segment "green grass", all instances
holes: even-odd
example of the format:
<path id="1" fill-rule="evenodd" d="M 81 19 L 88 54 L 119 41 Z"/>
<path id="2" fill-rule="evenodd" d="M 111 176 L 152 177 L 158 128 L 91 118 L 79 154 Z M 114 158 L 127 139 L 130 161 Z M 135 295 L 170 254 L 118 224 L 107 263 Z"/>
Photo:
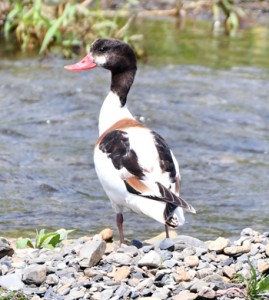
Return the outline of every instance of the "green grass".
<path id="1" fill-rule="evenodd" d="M 114 16 L 110 18 L 105 17 L 102 11 L 94 8 L 90 8 L 84 5 L 84 2 L 80 3 L 72 0 L 66 1 L 59 1 L 57 6 L 47 5 L 43 0 L 9 0 L 10 5 L 10 9 L 5 19 L 2 30 L 7 41 L 15 36 L 18 43 L 22 51 L 39 51 L 40 54 L 51 52 L 57 52 L 62 54 L 66 57 L 70 57 L 79 52 L 87 52 L 90 43 L 97 37 L 110 37 L 118 38 L 130 43 L 136 49 L 142 43 L 137 43 L 137 39 L 138 35 L 133 36 L 128 33 L 129 26 L 134 21 L 134 16 L 131 16 L 126 19 L 119 17 L 121 12 L 116 12 Z"/>
<path id="2" fill-rule="evenodd" d="M 240 274 L 236 274 L 236 280 L 243 283 L 246 287 L 246 295 L 247 299 L 252 300 L 264 299 L 268 299 L 269 297 L 269 275 L 262 275 L 259 279 L 259 276 L 251 262 L 250 261 L 248 262 L 250 269 L 250 278 L 246 278 L 246 277 Z"/>
<path id="3" fill-rule="evenodd" d="M 25 295 L 24 296 L 22 292 L 12 291 L 7 291 L 2 288 L 0 288 L 0 300 L 28 300 L 28 299 Z"/>

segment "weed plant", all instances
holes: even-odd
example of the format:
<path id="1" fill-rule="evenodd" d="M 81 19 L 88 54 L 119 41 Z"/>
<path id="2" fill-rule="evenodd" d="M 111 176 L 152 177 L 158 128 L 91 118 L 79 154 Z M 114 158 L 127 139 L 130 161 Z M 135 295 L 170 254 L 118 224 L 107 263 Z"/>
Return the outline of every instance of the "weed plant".
<path id="1" fill-rule="evenodd" d="M 22 292 L 12 291 L 7 291 L 0 287 L 0 300 L 28 300 L 28 299 L 25 295 L 24 296 Z"/>
<path id="2" fill-rule="evenodd" d="M 269 299 L 269 275 L 263 275 L 259 278 L 258 274 L 255 269 L 252 263 L 250 261 L 248 262 L 250 269 L 250 278 L 245 277 L 241 274 L 237 274 L 236 279 L 238 282 L 242 282 L 246 287 L 246 295 L 247 299 L 252 300 L 256 300 Z"/>
<path id="3" fill-rule="evenodd" d="M 111 18 L 105 17 L 102 11 L 97 11 L 92 8 L 88 8 L 85 2 L 79 3 L 73 0 L 63 1 L 58 1 L 56 5 L 48 4 L 43 0 L 9 0 L 10 6 L 10 10 L 5 20 L 3 30 L 5 39 L 8 40 L 15 35 L 17 41 L 23 51 L 38 50 L 40 54 L 49 52 L 49 51 L 62 53 L 66 57 L 71 57 L 74 53 L 87 52 L 87 47 L 96 37 L 111 37 L 118 38 L 130 43 L 134 43 L 134 48 L 137 48 L 137 36 L 132 36 L 128 34 L 128 29 L 134 18 L 132 15 L 124 21 L 116 14 Z"/>
<path id="4" fill-rule="evenodd" d="M 36 231 L 36 235 L 34 243 L 30 238 L 20 238 L 18 239 L 16 244 L 17 248 L 22 249 L 28 246 L 28 247 L 32 248 L 43 249 L 43 248 L 52 249 L 62 243 L 62 241 L 66 239 L 69 233 L 73 232 L 75 230 L 72 230 L 60 229 L 54 232 L 46 233 L 45 234 L 45 229 L 41 229 L 40 232 Z"/>

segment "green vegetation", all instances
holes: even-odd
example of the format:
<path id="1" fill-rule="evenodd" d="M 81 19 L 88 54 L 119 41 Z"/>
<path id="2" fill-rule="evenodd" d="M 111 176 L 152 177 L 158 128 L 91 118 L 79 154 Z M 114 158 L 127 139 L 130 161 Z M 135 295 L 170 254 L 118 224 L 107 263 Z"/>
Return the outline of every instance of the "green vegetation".
<path id="1" fill-rule="evenodd" d="M 246 277 L 240 274 L 238 274 L 237 273 L 236 280 L 243 283 L 246 287 L 246 295 L 247 299 L 253 300 L 256 299 L 262 299 L 263 296 L 269 296 L 269 275 L 262 275 L 260 279 L 259 278 L 257 272 L 249 260 L 250 274 L 250 278 L 246 278 Z"/>
<path id="2" fill-rule="evenodd" d="M 55 232 L 45 233 L 45 229 L 42 229 L 38 232 L 37 230 L 36 233 L 35 241 L 33 244 L 30 238 L 19 238 L 16 243 L 17 247 L 21 249 L 26 247 L 27 246 L 31 248 L 36 248 L 41 249 L 43 248 L 52 249 L 59 245 L 62 241 L 66 239 L 69 233 L 73 232 L 75 230 L 72 230 L 60 229 Z"/>
<path id="3" fill-rule="evenodd" d="M 187 16 L 189 10 L 197 10 L 204 5 L 202 1 L 190 2 L 186 0 L 178 0 L 178 5 L 175 4 L 175 8 L 166 11 L 156 10 L 149 11 L 145 10 L 141 11 L 140 0 L 129 0 L 116 9 L 112 10 L 107 10 L 102 1 L 83 0 L 3 0 L 3 2 L 0 6 L 0 29 L 6 41 L 14 40 L 14 37 L 22 51 L 39 51 L 40 54 L 45 54 L 49 52 L 57 52 L 62 54 L 66 57 L 71 57 L 75 54 L 83 52 L 88 52 L 88 46 L 96 37 L 110 37 L 121 39 L 132 45 L 138 57 L 144 56 L 143 41 L 143 29 L 133 35 L 130 29 L 136 17 L 160 15 L 168 15 L 184 22 L 181 18 L 179 8 L 181 7 Z M 212 10 L 215 31 L 225 28 L 225 33 L 234 35 L 239 28 L 241 20 L 245 17 L 244 11 L 239 6 L 238 0 L 214 0 L 206 4 L 208 11 Z M 132 6 L 137 8 L 133 10 L 129 8 Z"/>
<path id="4" fill-rule="evenodd" d="M 224 26 L 227 34 L 234 35 L 235 35 L 238 30 L 240 26 L 240 21 L 246 16 L 244 11 L 239 6 L 235 5 L 236 1 L 232 0 L 214 0 L 213 6 L 212 9 L 215 22 L 216 22 L 221 19 L 221 12 L 225 17 L 224 22 Z"/>
<path id="5" fill-rule="evenodd" d="M 87 8 L 87 1 L 80 3 L 73 1 L 57 1 L 56 5 L 47 4 L 42 0 L 9 0 L 10 8 L 3 25 L 4 36 L 6 40 L 10 40 L 14 35 L 23 51 L 37 50 L 41 53 L 45 53 L 50 51 L 63 53 L 64 57 L 70 57 L 73 53 L 86 52 L 88 44 L 97 37 L 113 37 L 121 39 L 132 44 L 136 48 L 138 36 L 130 36 L 127 31 L 134 18 L 133 16 L 124 21 L 119 17 L 119 13 L 110 18 L 105 17 L 101 10 L 97 11 L 92 8 Z"/>
<path id="6" fill-rule="evenodd" d="M 2 288 L 0 288 L 0 300 L 27 300 L 29 299 L 20 292 L 14 291 L 9 292 L 5 290 Z"/>

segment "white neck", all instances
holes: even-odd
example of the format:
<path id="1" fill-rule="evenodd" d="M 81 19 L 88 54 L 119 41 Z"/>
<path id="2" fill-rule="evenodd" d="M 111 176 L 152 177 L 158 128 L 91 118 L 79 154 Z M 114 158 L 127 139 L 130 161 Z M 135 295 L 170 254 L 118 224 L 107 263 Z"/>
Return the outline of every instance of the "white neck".
<path id="1" fill-rule="evenodd" d="M 134 119 L 134 118 L 126 106 L 126 105 L 122 107 L 118 95 L 110 91 L 106 98 L 105 99 L 101 108 L 99 116 L 99 136 L 103 133 L 115 123 L 120 120 L 126 118 L 130 118 Z"/>

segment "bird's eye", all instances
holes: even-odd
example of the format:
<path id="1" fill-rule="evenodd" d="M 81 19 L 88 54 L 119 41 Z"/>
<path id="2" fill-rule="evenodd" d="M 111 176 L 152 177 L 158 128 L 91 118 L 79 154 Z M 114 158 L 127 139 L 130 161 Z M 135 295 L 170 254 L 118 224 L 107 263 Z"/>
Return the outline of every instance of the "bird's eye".
<path id="1" fill-rule="evenodd" d="M 103 52 L 107 51 L 108 48 L 106 47 L 101 47 L 100 49 L 99 47 L 99 52 Z"/>

